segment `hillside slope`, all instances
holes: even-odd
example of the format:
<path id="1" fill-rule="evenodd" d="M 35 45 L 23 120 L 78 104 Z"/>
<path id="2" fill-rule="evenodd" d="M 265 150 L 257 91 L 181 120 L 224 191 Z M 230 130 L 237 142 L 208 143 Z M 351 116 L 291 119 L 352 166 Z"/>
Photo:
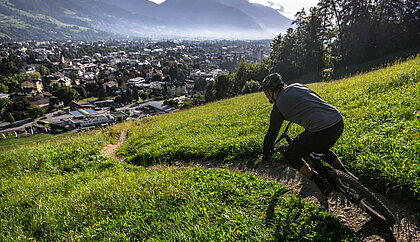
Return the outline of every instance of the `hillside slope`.
<path id="1" fill-rule="evenodd" d="M 365 182 L 396 196 L 420 199 L 419 135 L 420 97 L 419 87 L 420 71 L 420 57 L 369 73 L 329 83 L 309 84 L 313 89 L 342 112 L 346 126 L 343 134 L 334 149 L 349 168 Z M 133 164 L 150 165 L 162 162 L 170 163 L 177 160 L 187 161 L 197 159 L 221 159 L 226 161 L 249 157 L 255 157 L 262 153 L 262 140 L 268 127 L 268 121 L 271 107 L 261 92 L 225 100 L 166 116 L 150 118 L 140 122 L 139 126 L 129 131 L 129 140 L 120 150 L 120 154 Z M 295 135 L 299 129 L 295 126 L 293 131 Z"/>
<path id="2" fill-rule="evenodd" d="M 0 38 L 7 39 L 21 40 L 34 39 L 42 40 L 59 39 L 98 39 L 106 37 L 111 37 L 112 35 L 92 28 L 89 24 L 89 16 L 82 8 L 77 5 L 67 2 L 63 6 L 54 1 L 31 1 L 11 0 L 9 1 L 0 1 Z"/>
<path id="3" fill-rule="evenodd" d="M 156 166 L 146 168 L 120 163 L 101 154 L 102 147 L 112 141 L 113 134 L 100 130 L 76 135 L 66 140 L 54 141 L 0 153 L 0 241 L 11 241 L 43 240 L 50 241 L 93 240 L 105 240 L 118 241 L 125 240 L 190 241 L 228 241 L 295 240 L 303 237 L 316 240 L 327 238 L 336 241 L 358 241 L 357 235 L 343 226 L 339 220 L 326 211 L 291 194 L 276 182 L 263 180 L 253 175 L 214 169 L 166 167 Z"/>

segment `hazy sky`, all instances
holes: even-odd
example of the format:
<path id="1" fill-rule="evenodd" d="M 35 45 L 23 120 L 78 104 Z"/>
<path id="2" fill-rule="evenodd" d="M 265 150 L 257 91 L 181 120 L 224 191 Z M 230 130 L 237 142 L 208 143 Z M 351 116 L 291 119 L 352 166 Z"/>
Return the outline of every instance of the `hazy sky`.
<path id="1" fill-rule="evenodd" d="M 255 3 L 259 3 L 263 5 L 269 6 L 280 11 L 285 16 L 290 18 L 293 19 L 296 12 L 301 10 L 303 7 L 308 12 L 309 8 L 317 5 L 318 1 L 319 0 L 249 0 L 250 2 Z"/>
<path id="2" fill-rule="evenodd" d="M 293 19 L 296 12 L 302 10 L 300 9 L 305 8 L 305 10 L 309 10 L 310 7 L 315 6 L 318 2 L 318 0 L 248 0 L 251 2 L 255 3 L 259 3 L 263 5 L 269 6 L 280 11 L 284 15 L 289 18 Z M 161 3 L 165 1 L 166 0 L 149 0 L 157 3 Z"/>

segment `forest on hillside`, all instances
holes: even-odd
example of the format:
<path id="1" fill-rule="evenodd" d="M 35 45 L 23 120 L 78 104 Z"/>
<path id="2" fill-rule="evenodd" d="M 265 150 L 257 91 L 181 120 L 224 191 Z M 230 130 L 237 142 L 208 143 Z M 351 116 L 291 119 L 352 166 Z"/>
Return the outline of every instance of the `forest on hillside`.
<path id="1" fill-rule="evenodd" d="M 328 68 L 336 69 L 341 67 L 354 65 L 366 62 L 398 51 L 420 45 L 420 5 L 418 0 L 319 0 L 317 7 L 311 8 L 308 12 L 303 9 L 295 15 L 294 28 L 289 28 L 286 34 L 280 34 L 273 41 L 271 46 L 273 50 L 267 63 L 270 70 L 281 73 L 289 79 L 308 73 L 315 73 L 323 76 L 323 71 Z"/>

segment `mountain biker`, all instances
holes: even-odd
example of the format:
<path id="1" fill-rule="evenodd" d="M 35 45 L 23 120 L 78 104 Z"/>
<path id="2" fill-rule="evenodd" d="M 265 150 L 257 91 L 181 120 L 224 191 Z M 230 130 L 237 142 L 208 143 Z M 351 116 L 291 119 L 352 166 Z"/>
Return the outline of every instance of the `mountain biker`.
<path id="1" fill-rule="evenodd" d="M 283 81 L 282 76 L 277 73 L 273 73 L 265 77 L 259 90 L 263 90 L 270 103 L 274 103 L 271 113 L 269 128 L 263 142 L 263 154 L 262 158 L 265 160 L 269 158 L 273 151 L 275 141 L 284 120 L 292 121 L 304 127 L 305 131 L 299 134 L 288 146 L 284 153 L 284 156 L 291 166 L 315 183 L 324 196 L 328 196 L 331 192 L 333 188 L 325 179 L 321 178 L 317 172 L 312 170 L 310 166 L 301 158 L 313 152 L 325 154 L 322 159 L 328 163 L 334 168 L 347 172 L 343 164 L 334 152 L 330 150 L 341 135 L 343 131 L 344 125 L 341 113 L 333 106 L 322 99 L 314 92 L 304 85 L 299 83 L 288 85 Z"/>

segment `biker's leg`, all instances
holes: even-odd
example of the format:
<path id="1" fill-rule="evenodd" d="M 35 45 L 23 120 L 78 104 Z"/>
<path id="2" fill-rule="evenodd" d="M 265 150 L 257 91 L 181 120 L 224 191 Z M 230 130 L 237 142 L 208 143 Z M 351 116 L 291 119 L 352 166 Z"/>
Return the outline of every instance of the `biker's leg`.
<path id="1" fill-rule="evenodd" d="M 314 173 L 310 167 L 307 163 L 303 163 L 305 164 L 300 168 L 298 170 L 300 173 L 309 179 L 313 176 Z"/>
<path id="2" fill-rule="evenodd" d="M 339 158 L 333 151 L 329 150 L 325 152 L 323 152 L 324 156 L 322 159 L 329 164 L 335 169 L 339 169 L 340 170 L 345 171 L 345 168 L 343 164 Z"/>
<path id="3" fill-rule="evenodd" d="M 323 152 L 324 156 L 322 159 L 329 164 L 335 169 L 341 170 L 342 171 L 348 174 L 354 178 L 354 179 L 358 180 L 358 178 L 352 174 L 352 173 L 347 170 L 342 162 L 339 158 L 333 151 L 329 150 L 325 152 Z"/>
<path id="4" fill-rule="evenodd" d="M 333 188 L 325 179 L 321 178 L 317 172 L 311 169 L 311 168 L 302 158 L 312 152 L 313 146 L 311 140 L 311 134 L 307 132 L 303 132 L 296 138 L 293 141 L 288 147 L 284 153 L 286 159 L 293 168 L 297 170 L 303 175 L 308 178 L 312 181 L 315 182 L 321 192 L 324 196 L 328 196 L 331 192 Z"/>

